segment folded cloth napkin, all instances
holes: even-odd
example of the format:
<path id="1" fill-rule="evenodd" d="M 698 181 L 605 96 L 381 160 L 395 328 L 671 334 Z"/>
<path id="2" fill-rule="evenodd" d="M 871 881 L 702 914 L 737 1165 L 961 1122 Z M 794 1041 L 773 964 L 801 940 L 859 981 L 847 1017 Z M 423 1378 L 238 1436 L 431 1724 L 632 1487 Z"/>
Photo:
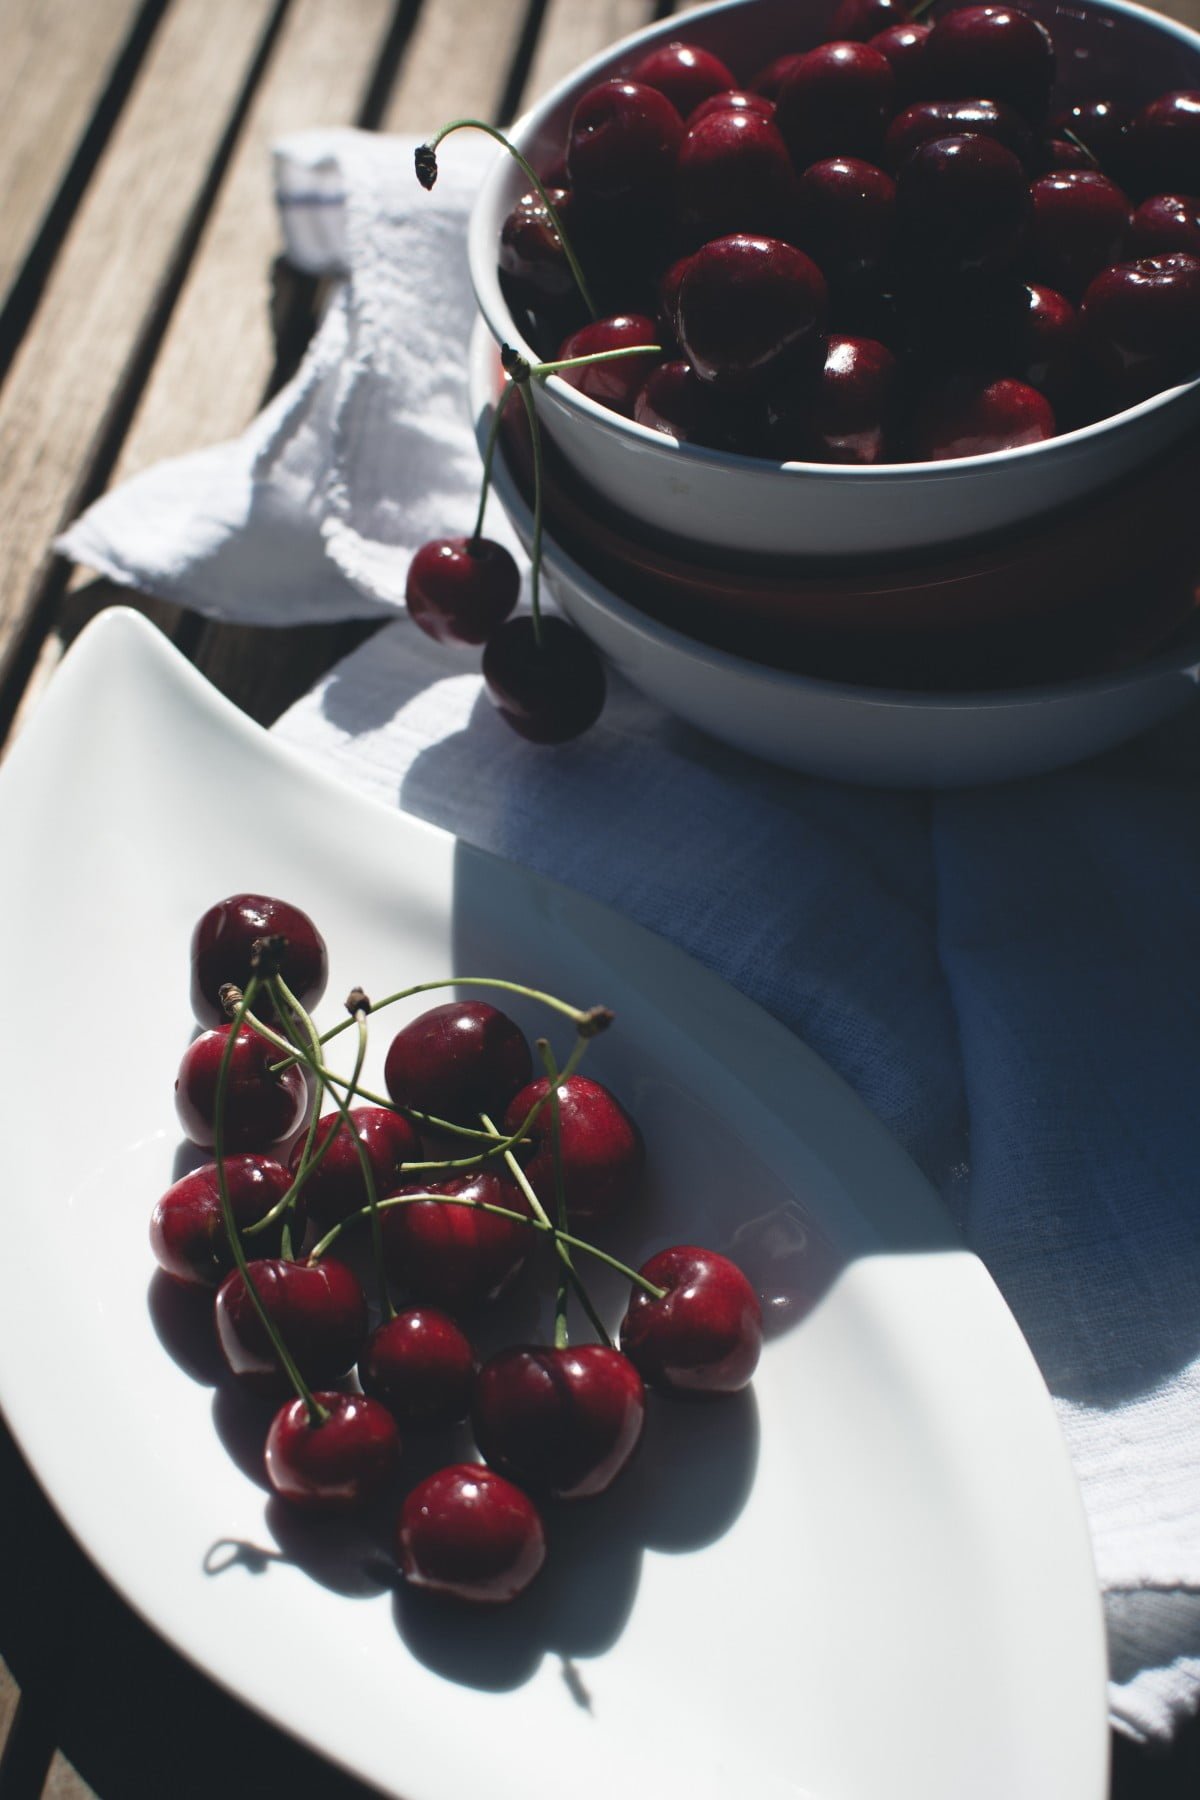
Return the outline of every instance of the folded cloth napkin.
<path id="1" fill-rule="evenodd" d="M 579 742 L 548 753 L 511 736 L 481 695 L 477 656 L 438 647 L 400 617 L 337 667 L 276 729 L 356 784 L 484 846 L 594 894 L 689 950 L 795 1029 L 857 1089 L 947 1195 L 1018 1318 L 1048 1381 L 1083 1490 L 1110 1627 L 1113 1721 L 1135 1737 L 1165 1739 L 1200 1700 L 1200 1233 L 1194 1130 L 1200 1051 L 1200 841 L 1195 828 L 1200 742 L 1196 712 L 1137 745 L 1071 772 L 990 790 L 932 795 L 853 790 L 776 771 L 701 738 L 615 680 L 602 723 Z M 342 133 L 303 133 L 278 149 L 278 194 L 290 253 L 307 268 L 344 275 L 299 375 L 240 440 L 152 469 L 98 502 L 61 539 L 63 552 L 123 582 L 227 619 L 284 624 L 398 612 L 410 553 L 425 538 L 470 529 L 479 473 L 465 394 L 465 346 L 472 316 L 463 245 L 465 215 L 484 163 L 467 140 L 446 147 L 435 193 L 415 187 L 409 142 Z M 493 506 L 489 530 L 509 537 Z"/>

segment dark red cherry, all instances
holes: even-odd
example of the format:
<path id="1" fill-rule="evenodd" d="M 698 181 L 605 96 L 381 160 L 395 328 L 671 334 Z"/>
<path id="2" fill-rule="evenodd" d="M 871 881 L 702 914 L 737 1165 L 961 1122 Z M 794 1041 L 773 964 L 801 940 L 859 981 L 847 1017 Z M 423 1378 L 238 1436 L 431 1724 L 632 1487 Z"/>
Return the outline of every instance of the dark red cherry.
<path id="1" fill-rule="evenodd" d="M 446 1204 L 432 1199 L 384 1208 L 381 1219 L 385 1263 L 390 1274 L 417 1298 L 456 1313 L 469 1313 L 497 1297 L 507 1287 L 529 1255 L 535 1234 L 528 1225 L 482 1209 L 491 1205 L 524 1215 L 529 1211 L 525 1197 L 508 1174 L 484 1168 L 435 1180 L 411 1181 L 396 1192 L 425 1192 L 452 1196 L 472 1204 Z"/>
<path id="2" fill-rule="evenodd" d="M 646 377 L 648 370 L 659 357 L 659 332 L 654 320 L 643 314 L 621 314 L 590 322 L 567 337 L 559 347 L 555 360 L 598 354 L 644 345 L 651 347 L 647 356 L 620 357 L 612 361 L 561 371 L 562 379 L 595 401 L 627 416 L 632 416 L 634 396 Z"/>
<path id="3" fill-rule="evenodd" d="M 150 1241 L 156 1259 L 165 1272 L 182 1285 L 215 1289 L 234 1263 L 222 1216 L 216 1163 L 193 1170 L 173 1184 L 157 1202 L 151 1216 Z M 240 1231 L 260 1220 L 286 1192 L 291 1184 L 290 1172 L 276 1161 L 257 1155 L 236 1155 L 224 1159 L 227 1190 L 236 1225 Z M 282 1220 L 252 1241 L 263 1255 L 278 1254 Z M 303 1232 L 303 1199 L 298 1197 L 299 1215 L 292 1224 L 297 1239 Z"/>
<path id="4" fill-rule="evenodd" d="M 1133 211 L 1129 235 L 1129 251 L 1133 259 L 1181 251 L 1193 255 L 1200 255 L 1200 195 L 1160 194 L 1146 199 Z"/>
<path id="5" fill-rule="evenodd" d="M 487 538 L 454 537 L 430 541 L 419 547 L 410 565 L 406 586 L 406 604 L 413 621 L 430 637 L 445 644 L 478 645 L 513 611 L 520 593 L 520 572 L 509 550 Z"/>
<path id="6" fill-rule="evenodd" d="M 364 1391 L 385 1406 L 401 1427 L 421 1430 L 443 1428 L 467 1418 L 476 1370 L 473 1346 L 457 1323 L 447 1314 L 430 1306 L 406 1310 L 381 1323 L 370 1336 L 359 1363 L 359 1378 Z"/>
<path id="7" fill-rule="evenodd" d="M 1046 116 L 1055 75 L 1054 45 L 1049 32 L 1034 16 L 1010 6 L 980 5 L 959 8 L 940 17 L 933 25 L 926 47 L 925 67 L 932 94 L 952 99 L 964 95 L 984 95 L 1015 107 L 1033 124 L 1040 124 Z"/>
<path id="8" fill-rule="evenodd" d="M 1159 96 L 1137 114 L 1133 127 L 1134 149 L 1146 192 L 1200 193 L 1200 90 L 1175 90 Z"/>
<path id="9" fill-rule="evenodd" d="M 909 21 L 890 25 L 868 40 L 869 46 L 884 56 L 891 66 L 895 80 L 895 97 L 897 105 L 906 105 L 922 96 L 926 90 L 924 67 L 925 46 L 931 27 L 925 23 Z"/>
<path id="10" fill-rule="evenodd" d="M 521 196 L 507 216 L 501 230 L 498 261 L 501 271 L 515 283 L 522 298 L 528 305 L 553 305 L 574 297 L 577 288 L 560 240 L 541 196 L 535 189 Z M 571 197 L 568 191 L 558 187 L 549 187 L 546 193 L 569 237 L 572 230 Z"/>
<path id="11" fill-rule="evenodd" d="M 1086 341 L 1105 372 L 1120 384 L 1127 402 L 1200 372 L 1200 258 L 1181 252 L 1132 260 L 1102 271 L 1087 287 L 1080 310 Z"/>
<path id="12" fill-rule="evenodd" d="M 390 1097 L 398 1106 L 476 1128 L 482 1111 L 498 1116 L 516 1091 L 529 1081 L 532 1070 L 532 1056 L 523 1032 L 508 1015 L 484 1000 L 450 1001 L 427 1010 L 401 1028 L 393 1038 L 385 1061 L 385 1080 Z"/>
<path id="13" fill-rule="evenodd" d="M 658 289 L 658 313 L 666 336 L 673 341 L 678 339 L 678 306 L 679 290 L 684 273 L 691 260 L 690 253 L 670 264 L 660 279 Z"/>
<path id="14" fill-rule="evenodd" d="M 671 102 L 682 118 L 687 119 L 701 102 L 735 86 L 735 79 L 723 62 L 709 51 L 682 41 L 674 41 L 656 47 L 640 59 L 629 72 L 629 81 L 658 90 Z"/>
<path id="15" fill-rule="evenodd" d="M 751 90 L 774 102 L 784 81 L 795 69 L 802 59 L 802 53 L 796 52 L 783 55 L 773 60 L 757 72 L 750 84 Z"/>
<path id="16" fill-rule="evenodd" d="M 711 241 L 696 252 L 685 266 L 679 285 L 677 314 L 680 340 L 685 354 L 701 378 L 732 394 L 763 391 L 796 367 L 811 367 L 815 372 L 823 356 L 822 334 L 828 305 L 826 282 L 818 267 L 798 249 L 779 240 L 738 233 Z"/>
<path id="17" fill-rule="evenodd" d="M 491 1466 L 523 1486 L 564 1501 L 602 1494 L 629 1463 L 640 1440 L 646 1411 L 642 1378 L 626 1356 L 599 1343 L 568 1348 L 512 1347 L 491 1358 L 480 1371 L 470 1412 L 477 1447 Z"/>
<path id="18" fill-rule="evenodd" d="M 359 1280 L 345 1264 L 327 1256 L 314 1266 L 275 1258 L 252 1260 L 248 1266 L 255 1291 L 278 1329 L 288 1351 L 309 1385 L 326 1385 L 342 1378 L 356 1363 L 367 1334 L 367 1305 Z M 287 1380 L 239 1271 L 231 1271 L 217 1292 L 214 1315 L 219 1342 L 229 1368 L 249 1387 L 274 1392 Z"/>
<path id="19" fill-rule="evenodd" d="M 714 113 L 729 110 L 750 112 L 767 120 L 774 120 L 774 104 L 767 96 L 749 90 L 729 89 L 713 95 L 705 100 L 690 113 L 687 122 L 690 127 Z"/>
<path id="20" fill-rule="evenodd" d="M 299 908 L 266 895 L 239 893 L 211 906 L 194 928 L 191 946 L 191 1002 L 196 1019 L 209 1027 L 224 1023 L 228 1017 L 220 1002 L 220 988 L 229 982 L 244 990 L 251 973 L 251 954 L 256 941 L 265 936 L 281 936 L 288 941 L 279 966 L 282 977 L 301 1004 L 310 1012 L 323 996 L 328 976 L 327 946 L 308 915 Z M 257 1008 L 263 1016 L 270 1016 L 265 1002 Z"/>
<path id="21" fill-rule="evenodd" d="M 915 460 L 945 460 L 996 452 L 1038 443 L 1056 434 L 1056 417 L 1047 399 L 1032 387 L 1010 377 L 996 380 L 961 376 L 930 392 L 917 404 L 911 430 L 911 449 Z"/>
<path id="22" fill-rule="evenodd" d="M 474 1603 L 503 1603 L 515 1599 L 537 1575 L 545 1560 L 545 1532 L 536 1507 L 523 1491 L 485 1465 L 459 1464 L 435 1472 L 417 1485 L 404 1500 L 398 1520 L 397 1545 L 401 1571 L 412 1585 Z"/>
<path id="23" fill-rule="evenodd" d="M 987 137 L 1009 149 L 1026 167 L 1031 163 L 1034 153 L 1033 134 L 1022 116 L 1011 107 L 989 99 L 957 99 L 953 100 L 920 100 L 908 106 L 892 120 L 884 140 L 883 157 L 888 167 L 897 171 L 920 144 L 943 138 L 966 135 Z"/>
<path id="24" fill-rule="evenodd" d="M 667 200 L 673 183 L 676 155 L 685 129 L 678 109 L 657 89 L 632 81 L 608 80 L 588 89 L 577 102 L 568 130 L 567 167 L 572 191 L 582 199 L 608 206 L 625 205 L 634 213 L 655 209 Z"/>
<path id="25" fill-rule="evenodd" d="M 228 1073 L 224 1115 L 223 1148 L 227 1151 L 264 1150 L 288 1138 L 302 1123 L 307 1107 L 307 1086 L 298 1065 L 273 1074 L 271 1064 L 279 1059 L 278 1049 L 245 1025 L 238 1032 Z M 232 1026 L 227 1025 L 202 1033 L 185 1051 L 175 1083 L 176 1112 L 187 1137 L 202 1147 L 213 1146 L 218 1074 Z"/>
<path id="26" fill-rule="evenodd" d="M 314 1397 L 327 1416 L 321 1424 L 312 1423 L 306 1403 L 297 1397 L 283 1405 L 272 1420 L 265 1447 L 266 1472 L 273 1491 L 285 1501 L 307 1511 L 328 1515 L 351 1513 L 365 1505 L 383 1489 L 399 1462 L 401 1443 L 395 1421 L 386 1408 L 365 1395 L 320 1390 Z"/>
<path id="27" fill-rule="evenodd" d="M 621 1346 L 649 1386 L 679 1392 L 731 1395 L 748 1385 L 758 1363 L 762 1342 L 762 1312 L 757 1295 L 738 1266 L 720 1254 L 693 1246 L 676 1246 L 654 1255 L 639 1271 L 648 1282 L 667 1291 L 660 1299 L 635 1286 L 620 1331 Z"/>
<path id="28" fill-rule="evenodd" d="M 895 104 L 895 78 L 887 58 L 864 43 L 832 41 L 805 53 L 783 79 L 776 97 L 776 122 L 799 172 L 818 159 L 845 155 L 875 160 Z"/>
<path id="29" fill-rule="evenodd" d="M 488 696 L 507 725 L 529 741 L 546 744 L 566 742 L 588 730 L 603 710 L 606 689 L 603 662 L 586 637 L 559 617 L 542 617 L 540 644 L 532 617 L 523 614 L 506 622 L 488 640 L 481 665 Z"/>
<path id="30" fill-rule="evenodd" d="M 1124 193 L 1099 170 L 1060 170 L 1040 177 L 1029 187 L 1032 209 L 1026 255 L 1028 267 L 1036 279 L 1077 300 L 1093 276 L 1119 259 L 1125 248 L 1130 222 L 1130 204 Z"/>
<path id="31" fill-rule="evenodd" d="M 1121 181 L 1128 160 L 1133 112 L 1129 106 L 1110 100 L 1096 99 L 1078 102 L 1057 112 L 1052 119 L 1051 128 L 1056 137 L 1070 136 L 1082 143 L 1104 172 Z"/>
<path id="32" fill-rule="evenodd" d="M 1037 153 L 1039 172 L 1048 173 L 1060 170 L 1087 169 L 1094 170 L 1097 166 L 1094 156 L 1081 144 L 1065 139 L 1051 137 L 1043 140 Z"/>
<path id="33" fill-rule="evenodd" d="M 735 448 L 730 422 L 715 390 L 701 379 L 685 359 L 663 363 L 650 373 L 635 399 L 634 416 L 636 422 L 685 442 L 716 448 Z"/>
<path id="34" fill-rule="evenodd" d="M 1006 351 L 1006 373 L 1047 395 L 1055 404 L 1073 397 L 1081 375 L 1081 337 L 1078 316 L 1074 307 L 1064 295 L 1044 285 L 1026 284 L 1027 302 Z"/>
<path id="35" fill-rule="evenodd" d="M 690 123 L 678 155 L 677 191 L 682 225 L 690 240 L 699 242 L 737 231 L 788 237 L 793 223 L 795 177 L 788 151 L 773 121 L 747 109 L 725 108 Z"/>
<path id="36" fill-rule="evenodd" d="M 643 1141 L 637 1126 L 614 1095 L 602 1085 L 576 1073 L 557 1087 L 564 1189 L 568 1213 L 575 1222 L 598 1222 L 630 1209 L 639 1196 L 645 1157 Z M 554 1216 L 555 1188 L 551 1109 L 546 1105 L 528 1131 L 533 1146 L 518 1153 L 526 1175 L 547 1212 Z M 548 1078 L 542 1077 L 514 1096 L 503 1121 L 506 1133 L 515 1133 L 533 1106 L 549 1091 Z"/>
<path id="37" fill-rule="evenodd" d="M 960 135 L 927 142 L 913 151 L 896 177 L 900 227 L 908 260 L 955 275 L 999 270 L 1011 263 L 1021 245 L 1031 207 L 1025 174 L 1017 157 L 1002 145 L 985 137 Z"/>
<path id="38" fill-rule="evenodd" d="M 890 458 L 898 400 L 899 372 L 895 357 L 883 344 L 863 338 L 835 336 L 829 337 L 824 369 L 805 419 L 807 450 L 792 452 L 812 459 L 846 464 L 873 465 Z"/>
<path id="39" fill-rule="evenodd" d="M 896 228 L 896 193 L 894 181 L 879 168 L 855 158 L 836 157 L 811 164 L 798 180 L 796 202 L 796 242 L 810 255 L 830 282 L 857 280 L 880 269 L 891 248 Z"/>
<path id="40" fill-rule="evenodd" d="M 393 1192 L 403 1178 L 402 1165 L 421 1157 L 421 1147 L 416 1133 L 407 1120 L 383 1107 L 354 1107 L 350 1114 L 356 1130 L 353 1134 L 337 1113 L 327 1114 L 318 1121 L 314 1152 L 332 1137 L 332 1141 L 310 1173 L 302 1190 L 311 1219 L 324 1230 L 367 1205 L 369 1200 L 355 1138 L 355 1133 L 371 1168 L 377 1199 Z M 290 1161 L 293 1174 L 298 1169 L 305 1148 L 302 1140 L 294 1147 Z"/>
<path id="41" fill-rule="evenodd" d="M 867 41 L 886 28 L 903 24 L 906 20 L 906 9 L 896 0 L 838 0 L 826 29 L 827 39 L 838 41 Z"/>

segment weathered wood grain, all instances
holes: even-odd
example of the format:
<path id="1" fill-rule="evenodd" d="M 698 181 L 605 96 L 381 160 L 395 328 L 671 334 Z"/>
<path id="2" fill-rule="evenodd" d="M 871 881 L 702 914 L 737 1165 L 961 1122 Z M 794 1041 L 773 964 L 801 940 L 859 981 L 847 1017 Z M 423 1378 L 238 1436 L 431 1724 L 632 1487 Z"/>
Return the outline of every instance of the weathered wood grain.
<path id="1" fill-rule="evenodd" d="M 651 22 L 655 15 L 653 0 L 549 0 L 541 26 L 522 105 L 529 104 L 570 73 L 582 62 L 631 32 Z"/>
<path id="2" fill-rule="evenodd" d="M 526 0 L 432 0 L 425 0 L 381 121 L 384 130 L 432 133 L 439 125 L 455 117 L 472 116 L 494 121 L 508 87 L 509 75 L 526 16 Z"/>
<path id="3" fill-rule="evenodd" d="M 60 1752 L 56 1751 L 50 1765 L 42 1792 L 41 1800 L 100 1800 L 95 1792 L 82 1778 Z"/>
<path id="4" fill-rule="evenodd" d="M 12 1675 L 4 1661 L 0 1657 L 0 1754 L 2 1754 L 19 1698 L 19 1691 Z"/>

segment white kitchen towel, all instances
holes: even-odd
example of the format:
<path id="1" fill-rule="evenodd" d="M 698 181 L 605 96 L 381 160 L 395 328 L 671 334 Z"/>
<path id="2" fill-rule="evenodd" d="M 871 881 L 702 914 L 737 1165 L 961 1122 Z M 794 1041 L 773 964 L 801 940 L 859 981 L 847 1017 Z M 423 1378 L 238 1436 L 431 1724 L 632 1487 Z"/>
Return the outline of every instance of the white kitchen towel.
<path id="1" fill-rule="evenodd" d="M 680 944 L 784 1020 L 848 1079 L 940 1186 L 1014 1309 L 1048 1381 L 1083 1490 L 1109 1622 L 1114 1722 L 1135 1737 L 1165 1739 L 1200 1700 L 1200 1199 L 1194 1126 L 1200 1070 L 1200 713 L 1078 770 L 995 789 L 932 796 L 855 790 L 784 774 L 701 738 L 615 680 L 601 725 L 559 751 L 536 750 L 508 732 L 482 695 L 476 655 L 436 647 L 401 616 L 341 664 L 276 729 L 356 785 L 598 897 Z M 303 267 L 344 275 L 299 375 L 240 440 L 148 471 L 97 503 L 62 539 L 63 552 L 121 581 L 228 619 L 285 624 L 398 612 L 409 555 L 427 537 L 469 529 L 479 475 L 465 392 L 465 347 L 472 316 L 463 245 L 464 217 L 487 155 L 462 138 L 445 146 L 434 194 L 416 188 L 409 141 L 308 132 L 281 145 L 276 172 L 287 244 Z M 493 504 L 488 530 L 512 541 Z"/>

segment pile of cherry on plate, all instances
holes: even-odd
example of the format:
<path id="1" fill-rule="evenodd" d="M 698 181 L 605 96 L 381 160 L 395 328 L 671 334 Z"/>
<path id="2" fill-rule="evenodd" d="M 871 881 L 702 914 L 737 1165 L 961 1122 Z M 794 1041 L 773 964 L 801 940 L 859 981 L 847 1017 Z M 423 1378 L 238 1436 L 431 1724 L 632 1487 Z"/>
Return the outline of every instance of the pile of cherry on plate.
<path id="1" fill-rule="evenodd" d="M 176 1108 L 188 1138 L 218 1157 L 179 1179 L 154 1206 L 150 1234 L 154 1255 L 173 1284 L 214 1294 L 213 1325 L 231 1380 L 280 1406 L 264 1430 L 264 1473 L 279 1498 L 313 1513 L 347 1513 L 396 1494 L 396 1561 L 409 1584 L 474 1602 L 507 1602 L 528 1587 L 547 1554 L 541 1507 L 602 1494 L 630 1463 L 643 1433 L 646 1384 L 665 1392 L 718 1397 L 748 1384 L 762 1347 L 761 1307 L 747 1277 L 726 1257 L 693 1245 L 671 1246 L 633 1270 L 589 1240 L 638 1206 L 644 1154 L 640 1130 L 612 1092 L 572 1069 L 611 1015 L 515 988 L 575 1025 L 573 1056 L 535 1080 L 530 1046 L 514 1020 L 485 1001 L 450 1001 L 409 1020 L 392 1036 L 385 1063 L 386 1098 L 360 1087 L 370 1001 L 356 988 L 337 1026 L 319 1035 L 309 1015 L 327 986 L 327 947 L 307 913 L 270 895 L 237 894 L 210 907 L 196 925 L 191 946 L 192 1008 L 203 1029 L 184 1053 L 175 1085 Z M 471 1326 L 529 1264 L 556 1287 L 554 1342 L 508 1344 L 480 1362 Z M 617 1348 L 588 1294 L 586 1267 L 596 1257 L 630 1283 Z M 454 1438 L 467 1418 L 482 1461 L 456 1459 L 417 1480 L 402 1445 L 419 1442 L 425 1468 L 438 1433 Z M 358 1048 L 350 1075 L 334 1076 L 328 1047 L 346 1031 Z M 571 1342 L 566 1328 L 570 1298 L 597 1341 Z M 366 1262 L 374 1306 L 346 1254 Z M 286 1053 L 307 1043 L 304 1068 Z M 499 979 L 472 985 L 512 990 Z"/>
<path id="2" fill-rule="evenodd" d="M 604 405 L 685 442 L 767 458 L 864 464 L 951 458 L 1028 445 L 1107 416 L 1200 371 L 1200 91 L 1165 92 L 1134 109 L 1105 94 L 1056 108 L 1054 42 L 1042 23 L 1015 6 L 973 5 L 942 13 L 933 24 L 910 19 L 898 0 L 839 0 L 821 46 L 779 56 L 763 69 L 733 71 L 705 49 L 679 41 L 658 47 L 577 99 L 560 162 L 540 171 L 602 316 L 588 320 L 542 201 L 526 193 L 505 221 L 498 255 L 503 285 L 532 342 L 548 361 L 641 343 L 662 346 L 659 354 L 571 370 L 562 377 Z"/>

